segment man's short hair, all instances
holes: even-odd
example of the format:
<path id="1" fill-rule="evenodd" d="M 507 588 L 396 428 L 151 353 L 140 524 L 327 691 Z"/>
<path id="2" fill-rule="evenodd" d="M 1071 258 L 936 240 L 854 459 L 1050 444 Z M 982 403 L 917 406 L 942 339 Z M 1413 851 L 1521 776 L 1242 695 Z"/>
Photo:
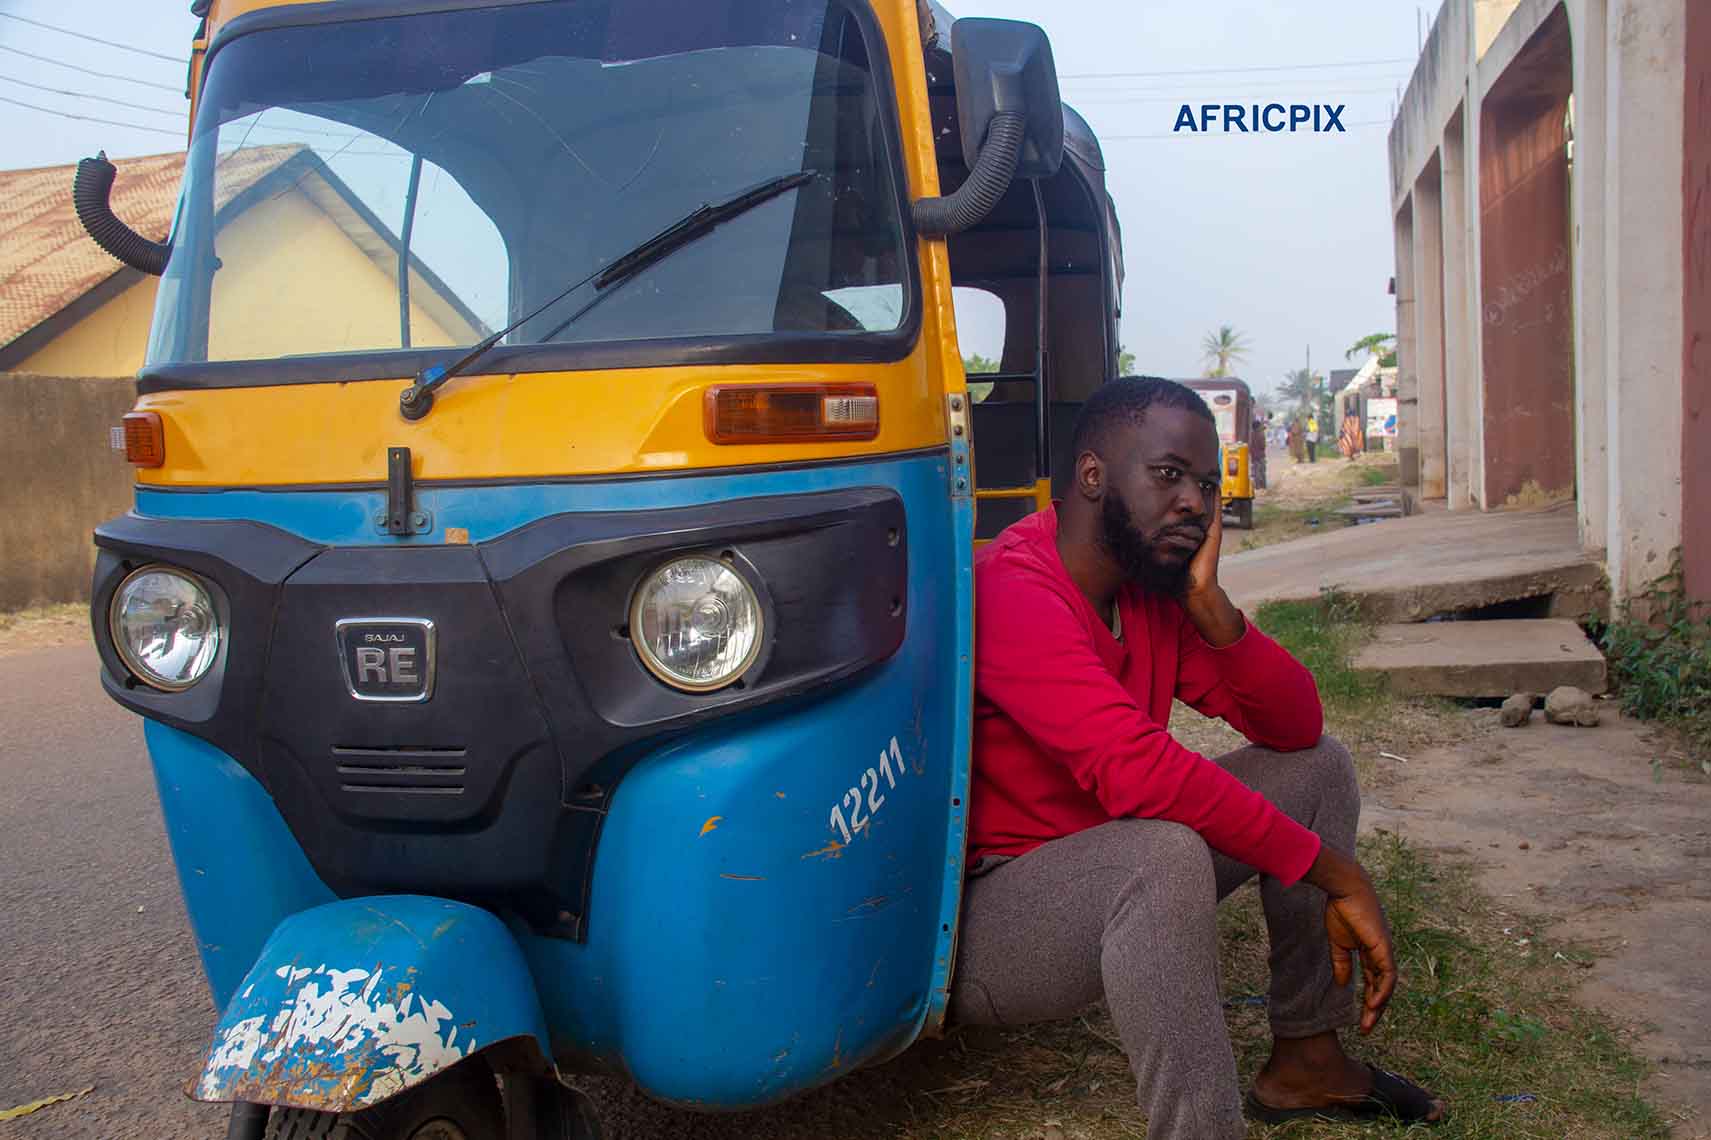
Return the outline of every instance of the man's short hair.
<path id="1" fill-rule="evenodd" d="M 1098 387 L 1080 410 L 1073 433 L 1072 456 L 1077 457 L 1084 452 L 1091 451 L 1108 460 L 1115 458 L 1110 452 L 1113 436 L 1120 428 L 1141 426 L 1150 407 L 1160 406 L 1188 411 L 1215 425 L 1216 421 L 1210 408 L 1198 392 L 1176 381 L 1154 376 L 1124 376 Z"/>

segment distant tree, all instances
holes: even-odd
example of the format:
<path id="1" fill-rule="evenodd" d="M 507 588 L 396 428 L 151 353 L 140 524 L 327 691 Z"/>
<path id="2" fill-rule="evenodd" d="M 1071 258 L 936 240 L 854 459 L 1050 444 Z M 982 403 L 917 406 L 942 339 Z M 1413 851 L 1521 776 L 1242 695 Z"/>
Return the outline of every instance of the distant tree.
<path id="1" fill-rule="evenodd" d="M 1297 414 L 1309 412 L 1322 401 L 1324 377 L 1305 368 L 1291 370 L 1276 390 L 1277 397 L 1286 407 Z"/>
<path id="2" fill-rule="evenodd" d="M 973 353 L 963 357 L 965 373 L 969 374 L 999 372 L 999 363 L 978 353 Z"/>
<path id="3" fill-rule="evenodd" d="M 1118 356 L 1118 376 L 1125 376 L 1134 375 L 1134 371 L 1136 359 L 1135 354 L 1120 345 Z"/>
<path id="4" fill-rule="evenodd" d="M 1207 377 L 1224 377 L 1230 374 L 1231 366 L 1246 359 L 1250 348 L 1247 339 L 1232 326 L 1222 325 L 1215 330 L 1204 335 L 1201 346 Z"/>
<path id="5" fill-rule="evenodd" d="M 1377 356 L 1381 367 L 1394 367 L 1396 363 L 1396 353 L 1395 349 L 1396 333 L 1376 332 L 1363 337 L 1352 345 L 1346 352 L 1346 359 L 1353 360 L 1362 355 Z"/>

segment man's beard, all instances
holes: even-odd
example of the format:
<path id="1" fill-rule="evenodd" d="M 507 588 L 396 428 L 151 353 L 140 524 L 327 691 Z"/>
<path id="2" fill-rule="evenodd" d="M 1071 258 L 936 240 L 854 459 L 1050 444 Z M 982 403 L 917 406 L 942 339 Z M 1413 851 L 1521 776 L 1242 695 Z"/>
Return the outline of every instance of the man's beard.
<path id="1" fill-rule="evenodd" d="M 1101 512 L 1101 545 L 1117 562 L 1129 580 L 1149 591 L 1178 596 L 1186 589 L 1191 558 L 1167 561 L 1168 555 L 1162 550 L 1159 541 L 1167 532 L 1188 529 L 1173 527 L 1149 537 L 1133 524 L 1131 513 L 1116 487 L 1108 487 L 1102 501 Z"/>

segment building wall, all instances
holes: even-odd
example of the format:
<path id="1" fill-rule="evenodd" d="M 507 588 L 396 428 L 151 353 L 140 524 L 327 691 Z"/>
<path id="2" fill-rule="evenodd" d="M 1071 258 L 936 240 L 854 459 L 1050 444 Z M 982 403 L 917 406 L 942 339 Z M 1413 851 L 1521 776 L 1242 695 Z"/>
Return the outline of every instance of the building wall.
<path id="1" fill-rule="evenodd" d="M 1572 497 L 1575 482 L 1573 337 L 1568 168 L 1564 123 L 1566 100 L 1488 99 L 1481 106 L 1480 227 L 1484 238 L 1480 271 L 1483 306 L 1480 345 L 1484 361 L 1485 503 L 1500 504 L 1514 497 Z"/>
<path id="2" fill-rule="evenodd" d="M 1711 5 L 1690 2 L 1685 13 L 1684 148 L 1683 318 L 1684 322 L 1682 454 L 1682 551 L 1687 590 L 1693 599 L 1711 603 Z"/>
<path id="3" fill-rule="evenodd" d="M 108 434 L 134 402 L 134 385 L 126 378 L 74 378 L 0 373 L 0 406 L 5 406 L 8 431 L 8 476 L 0 486 L 0 611 L 35 605 L 88 599 L 94 559 L 91 531 L 98 523 L 123 513 L 131 504 L 134 474 L 121 453 L 111 450 Z"/>
<path id="4" fill-rule="evenodd" d="M 47 345 L 18 364 L 16 371 L 55 376 L 107 377 L 131 377 L 142 367 L 158 284 L 157 278 L 147 276 L 66 330 Z"/>
<path id="5" fill-rule="evenodd" d="M 265 201 L 228 225 L 216 240 L 216 252 L 226 266 L 215 277 L 209 347 L 210 359 L 232 359 L 396 347 L 400 338 L 396 278 L 380 269 L 306 194 L 294 193 Z M 412 342 L 416 347 L 445 346 L 456 342 L 413 301 L 411 315 Z"/>
<path id="6" fill-rule="evenodd" d="M 1389 140 L 1400 298 L 1422 297 L 1430 270 L 1418 256 L 1423 172 L 1441 155 L 1446 452 L 1451 507 L 1496 508 L 1520 490 L 1575 492 L 1582 548 L 1604 561 L 1616 599 L 1635 597 L 1667 570 L 1679 550 L 1698 595 L 1711 594 L 1711 536 L 1693 525 L 1711 495 L 1711 452 L 1702 442 L 1711 410 L 1711 86 L 1706 59 L 1711 5 L 1703 0 L 1519 0 L 1510 5 L 1445 0 L 1405 95 Z M 1399 341 L 1404 372 L 1421 369 L 1431 344 L 1420 313 Z M 1573 161 L 1565 154 L 1562 112 L 1572 91 Z M 1466 225 L 1457 223 L 1457 185 L 1468 191 Z M 1470 352 L 1458 334 L 1463 312 L 1475 334 Z M 1512 9 L 1493 35 L 1491 13 Z"/>
<path id="7" fill-rule="evenodd" d="M 225 266 L 216 274 L 209 356 L 214 359 L 266 358 L 280 355 L 397 346 L 399 327 L 396 279 L 376 265 L 327 214 L 303 193 L 292 193 L 267 200 L 229 223 L 218 236 L 217 251 Z M 143 363 L 159 280 L 145 278 L 70 327 L 16 367 L 19 372 L 64 376 L 134 376 Z M 412 342 L 416 347 L 439 347 L 459 343 L 414 300 L 411 306 Z"/>

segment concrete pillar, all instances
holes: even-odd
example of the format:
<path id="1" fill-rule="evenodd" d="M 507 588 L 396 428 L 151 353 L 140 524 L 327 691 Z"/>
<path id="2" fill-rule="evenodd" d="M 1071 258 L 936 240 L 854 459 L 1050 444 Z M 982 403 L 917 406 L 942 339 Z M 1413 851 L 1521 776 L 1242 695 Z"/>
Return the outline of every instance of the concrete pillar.
<path id="1" fill-rule="evenodd" d="M 1470 248 L 1472 224 L 1468 208 L 1470 196 L 1464 149 L 1465 110 L 1453 117 L 1443 137 L 1441 167 L 1444 358 L 1447 479 L 1447 504 L 1452 511 L 1472 507 L 1473 461 L 1478 445 L 1474 425 L 1480 414 L 1477 397 L 1476 372 L 1478 324 L 1471 306 L 1470 280 L 1474 275 Z"/>
<path id="2" fill-rule="evenodd" d="M 1446 497 L 1444 276 L 1439 159 L 1429 160 L 1413 191 L 1413 256 L 1415 283 L 1415 334 L 1420 494 L 1426 500 Z"/>
<path id="3" fill-rule="evenodd" d="M 1487 49 L 1500 32 L 1510 16 L 1519 5 L 1520 0 L 1473 0 L 1475 58 L 1483 57 Z"/>
<path id="4" fill-rule="evenodd" d="M 1637 595 L 1667 570 L 1682 541 L 1682 436 L 1678 419 L 1682 406 L 1684 49 L 1686 5 L 1704 0 L 1612 0 L 1606 40 L 1609 102 L 1605 126 L 1606 372 L 1607 376 L 1608 490 L 1607 568 L 1617 600 Z"/>
<path id="5" fill-rule="evenodd" d="M 1609 467 L 1606 360 L 1607 270 L 1605 235 L 1607 147 L 1607 0 L 1585 0 L 1577 9 L 1571 8 L 1571 33 L 1574 41 L 1573 152 L 1570 181 L 1574 245 L 1575 356 L 1577 496 L 1581 545 L 1592 557 L 1604 558 L 1608 540 Z"/>
<path id="6" fill-rule="evenodd" d="M 1416 327 L 1415 304 L 1416 288 L 1414 260 L 1413 210 L 1411 195 L 1395 218 L 1398 433 L 1396 441 L 1400 484 L 1419 489 L 1419 443 Z"/>
<path id="7" fill-rule="evenodd" d="M 1484 283 L 1482 270 L 1485 238 L 1480 222 L 1481 184 L 1480 156 L 1483 148 L 1483 125 L 1482 92 L 1477 63 L 1484 51 L 1479 42 L 1478 12 L 1472 5 L 1466 9 L 1467 88 L 1461 117 L 1462 135 L 1460 153 L 1465 172 L 1464 182 L 1468 237 L 1467 244 L 1466 310 L 1470 341 L 1466 353 L 1471 366 L 1466 382 L 1470 394 L 1465 415 L 1471 419 L 1468 475 L 1472 505 L 1481 511 L 1492 507 L 1486 496 L 1486 369 L 1483 343 Z"/>

